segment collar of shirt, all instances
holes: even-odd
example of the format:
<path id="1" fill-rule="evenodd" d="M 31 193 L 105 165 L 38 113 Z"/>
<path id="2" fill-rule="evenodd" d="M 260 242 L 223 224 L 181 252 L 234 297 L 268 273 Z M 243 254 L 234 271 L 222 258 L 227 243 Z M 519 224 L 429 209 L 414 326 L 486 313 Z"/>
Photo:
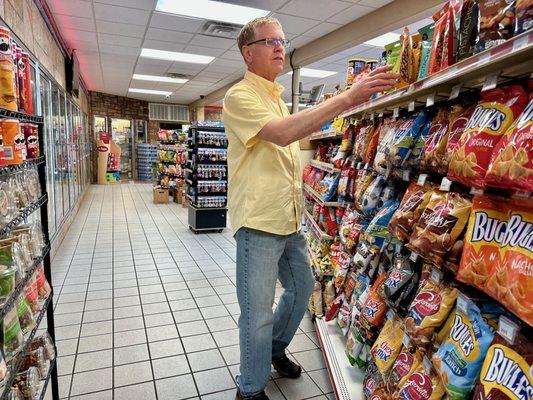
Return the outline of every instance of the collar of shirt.
<path id="1" fill-rule="evenodd" d="M 275 99 L 279 99 L 281 95 L 285 89 L 282 85 L 276 82 L 272 82 L 248 70 L 247 70 L 245 74 L 244 79 L 250 82 L 254 85 L 259 87 L 267 92 L 272 95 Z"/>

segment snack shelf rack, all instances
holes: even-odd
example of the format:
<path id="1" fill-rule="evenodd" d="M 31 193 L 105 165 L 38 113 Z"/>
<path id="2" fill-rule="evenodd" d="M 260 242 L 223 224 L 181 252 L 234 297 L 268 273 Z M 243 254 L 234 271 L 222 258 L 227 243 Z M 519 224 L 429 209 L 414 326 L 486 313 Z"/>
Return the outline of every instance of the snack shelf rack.
<path id="1" fill-rule="evenodd" d="M 24 336 L 24 345 L 8 364 L 8 371 L 18 371 L 22 365 L 24 358 L 29 351 L 29 347 L 39 328 L 41 322 L 52 302 L 53 292 L 51 292 L 43 304 L 41 309 L 35 318 L 35 326 L 30 333 Z M 12 372 L 6 380 L 0 396 L 0 400 L 7 400 L 9 397 L 9 391 L 16 378 L 16 372 Z M 52 384 L 54 381 L 53 375 L 56 370 L 56 363 L 50 365 L 49 377 L 52 377 Z M 52 398 L 59 399 L 59 396 Z"/>
<path id="2" fill-rule="evenodd" d="M 317 160 L 312 160 L 311 159 L 310 164 L 315 167 L 330 173 L 340 173 L 340 169 L 334 167 L 333 164 L 319 161 Z"/>
<path id="3" fill-rule="evenodd" d="M 342 132 L 339 132 L 332 127 L 331 127 L 324 131 L 322 131 L 316 132 L 310 135 L 310 140 L 333 139 L 335 139 L 342 138 L 343 134 Z"/>
<path id="4" fill-rule="evenodd" d="M 310 227 L 319 241 L 332 241 L 334 238 L 330 235 L 322 231 L 318 225 L 314 220 L 307 210 L 304 210 L 304 213 L 308 222 Z"/>
<path id="5" fill-rule="evenodd" d="M 342 205 L 338 202 L 324 202 L 321 196 L 312 188 L 308 185 L 304 183 L 304 191 L 313 197 L 313 199 L 321 205 L 323 206 L 338 207 Z"/>
<path id="6" fill-rule="evenodd" d="M 462 88 L 469 89 L 476 88 L 488 84 L 495 87 L 499 79 L 503 81 L 512 78 L 529 75 L 531 71 L 531 61 L 533 57 L 533 31 L 530 30 L 490 49 L 486 50 L 453 65 L 441 71 L 409 85 L 373 100 L 368 101 L 359 106 L 350 109 L 341 114 L 340 117 L 354 117 L 362 114 L 375 112 L 380 113 L 396 109 L 401 107 L 410 108 L 414 106 L 413 102 L 428 105 L 439 99 L 456 98 Z"/>
<path id="7" fill-rule="evenodd" d="M 8 365 L 10 377 L 4 382 L 4 386 L 1 390 L 0 400 L 6 399 L 10 388 L 13 383 L 19 368 L 29 348 L 30 343 L 39 328 L 41 322 L 45 315 L 47 320 L 47 330 L 55 346 L 55 330 L 50 251 L 50 242 L 48 224 L 48 217 L 46 185 L 46 162 L 44 142 L 44 122 L 42 117 L 8 110 L 0 108 L 0 118 L 15 118 L 22 122 L 37 124 L 38 128 L 40 158 L 25 161 L 22 165 L 12 166 L 5 166 L 0 168 L 0 175 L 4 176 L 20 172 L 30 168 L 37 168 L 42 195 L 38 200 L 22 210 L 13 220 L 0 230 L 0 238 L 4 237 L 16 226 L 25 221 L 28 216 L 39 209 L 40 215 L 40 221 L 46 246 L 43 250 L 41 257 L 37 258 L 31 268 L 26 272 L 21 281 L 26 282 L 41 262 L 44 267 L 44 274 L 52 290 L 47 299 L 43 304 L 39 315 L 35 318 L 36 326 L 26 338 L 25 343 L 22 349 Z M 59 399 L 59 392 L 57 368 L 57 363 L 52 363 L 47 377 L 43 385 L 43 393 L 49 381 L 51 382 L 52 398 L 55 400 Z M 8 306 L 14 304 L 10 297 L 4 305 L 0 307 L 1 314 L 5 315 Z M 23 291 L 23 286 L 20 282 L 15 289 L 19 293 Z"/>
<path id="8" fill-rule="evenodd" d="M 344 351 L 346 338 L 344 337 L 334 321 L 327 322 L 323 319 L 319 318 L 315 318 L 315 325 L 320 344 L 330 380 L 337 400 L 357 400 L 361 399 L 363 386 L 364 372 L 350 365 Z"/>
<path id="9" fill-rule="evenodd" d="M 201 143 L 198 135 L 205 134 L 215 134 L 225 138 L 225 131 L 223 126 L 214 126 L 210 123 L 196 122 L 189 127 L 188 136 L 189 152 L 188 150 L 187 186 L 186 195 L 190 202 L 188 209 L 188 222 L 189 228 L 196 234 L 202 231 L 217 231 L 221 232 L 226 226 L 227 212 L 226 205 L 227 197 L 222 208 L 217 204 L 213 204 L 213 207 L 208 207 L 200 206 L 199 202 L 199 198 L 203 197 L 207 198 L 217 196 L 227 196 L 227 183 L 225 191 L 211 194 L 197 193 L 195 196 L 192 192 L 197 186 L 198 180 L 205 180 L 202 178 L 198 179 L 198 166 L 203 165 L 212 165 L 227 166 L 227 161 L 197 161 L 199 149 L 226 149 L 226 146 L 220 145 L 209 145 Z"/>
<path id="10" fill-rule="evenodd" d="M 46 392 L 51 376 L 53 368 L 55 367 L 56 359 L 55 359 L 51 361 L 48 372 L 47 376 L 43 379 L 42 378 L 41 385 L 42 385 L 40 391 L 39 400 L 43 400 L 45 396 Z"/>
<path id="11" fill-rule="evenodd" d="M 158 153 L 157 164 L 162 164 L 167 166 L 171 165 L 180 166 L 183 168 L 184 164 L 178 162 L 174 160 L 165 159 L 161 159 L 161 151 L 171 151 L 177 153 L 182 153 L 188 150 L 186 143 L 180 140 L 167 140 L 163 139 L 158 141 Z M 156 179 L 158 184 L 163 187 L 167 187 L 167 185 L 163 185 L 161 184 L 163 177 L 167 176 L 171 179 L 183 179 L 183 176 L 179 174 L 175 174 L 170 172 L 166 172 L 166 170 L 161 170 L 158 165 L 157 170 L 157 175 Z M 168 185 L 169 190 L 170 189 L 175 187 L 172 185 Z"/>

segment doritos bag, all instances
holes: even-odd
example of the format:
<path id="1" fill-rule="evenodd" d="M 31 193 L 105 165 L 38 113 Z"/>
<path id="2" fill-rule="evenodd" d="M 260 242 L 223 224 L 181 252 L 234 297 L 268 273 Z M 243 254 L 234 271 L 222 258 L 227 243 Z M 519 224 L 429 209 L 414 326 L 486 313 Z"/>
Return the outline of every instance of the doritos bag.
<path id="1" fill-rule="evenodd" d="M 481 93 L 482 100 L 475 109 L 458 143 L 458 147 L 451 157 L 449 167 L 448 178 L 476 188 L 485 188 L 485 177 L 494 149 L 503 135 L 516 118 L 521 114 L 527 103 L 527 95 L 521 85 L 511 85 L 505 87 L 492 89 Z"/>
<path id="2" fill-rule="evenodd" d="M 507 131 L 494 150 L 485 180 L 486 184 L 490 186 L 509 188 L 529 192 L 533 192 L 533 100 L 531 100 L 528 105 Z"/>

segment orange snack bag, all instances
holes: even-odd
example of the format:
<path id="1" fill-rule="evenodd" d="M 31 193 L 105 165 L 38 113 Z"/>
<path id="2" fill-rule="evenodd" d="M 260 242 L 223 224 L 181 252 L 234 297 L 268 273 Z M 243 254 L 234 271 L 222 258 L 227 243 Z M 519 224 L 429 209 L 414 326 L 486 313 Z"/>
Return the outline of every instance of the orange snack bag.
<path id="1" fill-rule="evenodd" d="M 370 326 L 377 327 L 381 326 L 382 323 L 388 310 L 388 307 L 383 298 L 382 293 L 382 285 L 388 274 L 384 273 L 379 276 L 372 286 L 369 295 L 364 304 L 361 312 L 361 316 Z"/>
<path id="2" fill-rule="evenodd" d="M 507 131 L 494 150 L 491 161 L 485 180 L 487 185 L 501 187 L 510 188 L 529 192 L 533 192 L 533 98 L 522 113 Z"/>
<path id="3" fill-rule="evenodd" d="M 527 95 L 521 85 L 511 85 L 505 87 L 492 89 L 482 93 L 482 99 L 474 111 L 459 141 L 457 148 L 451 157 L 449 167 L 448 178 L 476 188 L 485 188 L 485 175 L 491 159 L 493 150 L 509 127 L 522 112 L 527 104 Z"/>
<path id="4" fill-rule="evenodd" d="M 495 287 L 490 290 L 487 281 L 493 272 L 501 268 L 502 259 L 500 246 L 504 238 L 507 227 L 508 213 L 508 205 L 505 199 L 486 196 L 476 196 L 473 200 L 472 211 L 468 224 L 461 261 L 456 278 L 461 281 L 472 285 L 482 290 L 489 292 L 496 297 L 500 297 L 499 286 Z"/>

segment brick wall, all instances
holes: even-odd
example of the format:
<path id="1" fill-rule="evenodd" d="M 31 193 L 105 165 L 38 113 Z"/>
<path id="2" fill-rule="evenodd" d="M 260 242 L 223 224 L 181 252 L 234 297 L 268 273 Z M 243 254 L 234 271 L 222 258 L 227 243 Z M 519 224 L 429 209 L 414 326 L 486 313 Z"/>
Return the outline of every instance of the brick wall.
<path id="1" fill-rule="evenodd" d="M 93 115 L 100 115 L 115 118 L 141 119 L 148 120 L 148 102 L 140 100 L 119 96 L 96 92 L 90 92 L 90 99 L 91 111 Z"/>

